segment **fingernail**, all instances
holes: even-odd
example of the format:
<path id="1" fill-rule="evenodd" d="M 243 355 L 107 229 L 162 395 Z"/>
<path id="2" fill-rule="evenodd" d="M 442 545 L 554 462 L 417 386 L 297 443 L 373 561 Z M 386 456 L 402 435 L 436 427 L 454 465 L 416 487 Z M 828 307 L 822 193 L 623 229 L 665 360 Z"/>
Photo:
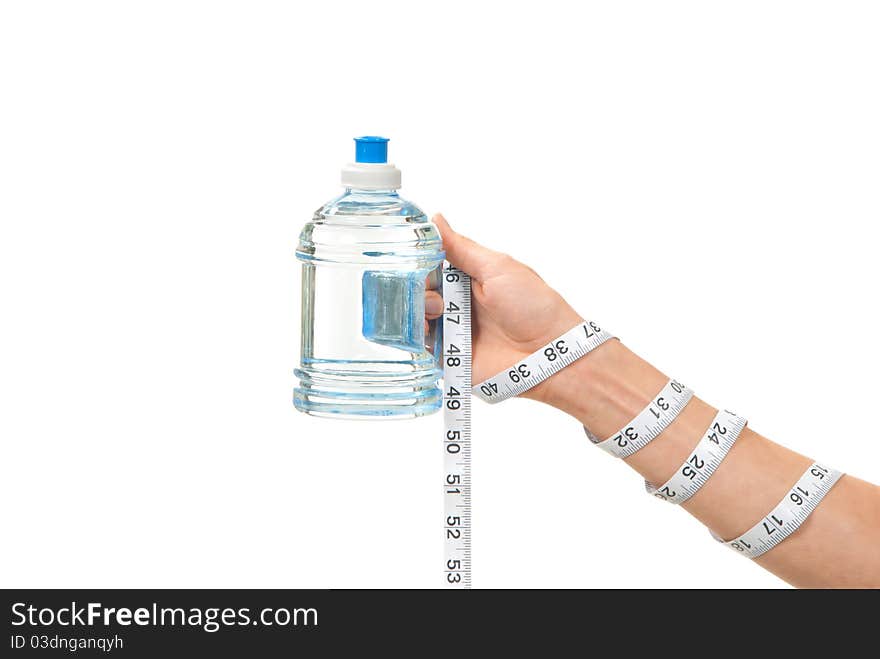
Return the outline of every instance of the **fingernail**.
<path id="1" fill-rule="evenodd" d="M 443 301 L 441 297 L 437 295 L 431 295 L 426 297 L 425 304 L 425 313 L 431 315 L 441 315 L 443 311 Z"/>

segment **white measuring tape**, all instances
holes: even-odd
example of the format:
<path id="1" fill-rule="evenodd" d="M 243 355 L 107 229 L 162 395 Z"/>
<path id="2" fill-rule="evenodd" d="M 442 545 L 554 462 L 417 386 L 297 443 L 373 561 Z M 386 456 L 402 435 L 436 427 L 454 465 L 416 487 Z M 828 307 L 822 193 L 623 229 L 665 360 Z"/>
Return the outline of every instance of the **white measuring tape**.
<path id="1" fill-rule="evenodd" d="M 841 472 L 814 463 L 770 514 L 744 534 L 730 541 L 725 541 L 711 533 L 714 538 L 749 558 L 756 558 L 776 546 L 797 530 L 841 476 Z M 694 495 L 708 480 L 715 471 L 747 424 L 746 419 L 728 411 L 722 411 L 717 414 L 694 450 L 671 478 L 657 489 L 646 480 L 645 485 L 648 492 L 673 503 L 682 503 Z M 600 441 L 588 429 L 584 429 L 590 439 L 613 455 L 623 458 L 633 454 L 658 436 L 678 415 L 692 397 L 693 391 L 671 379 L 648 406 L 628 424 L 604 441 Z"/>
<path id="2" fill-rule="evenodd" d="M 648 493 L 671 503 L 680 504 L 692 497 L 705 483 L 715 471 L 747 424 L 744 418 L 725 410 L 717 414 L 694 450 L 670 479 L 659 487 L 655 487 L 646 480 L 645 485 Z"/>
<path id="3" fill-rule="evenodd" d="M 530 389 L 596 348 L 612 337 L 608 332 L 600 328 L 594 321 L 584 321 L 505 371 L 498 374 L 480 383 L 473 388 L 473 393 L 488 403 L 497 403 Z"/>
<path id="4" fill-rule="evenodd" d="M 835 469 L 825 467 L 814 462 L 804 473 L 794 486 L 790 489 L 782 500 L 770 513 L 744 534 L 730 541 L 725 541 L 712 534 L 718 540 L 748 558 L 756 558 L 779 544 L 799 528 L 843 474 Z"/>
<path id="5" fill-rule="evenodd" d="M 448 587 L 471 588 L 471 393 L 490 403 L 496 403 L 528 390 L 614 337 L 591 321 L 584 321 L 508 369 L 472 387 L 471 280 L 467 274 L 447 263 L 443 269 L 443 334 L 444 488 L 445 576 Z M 753 559 L 775 547 L 798 528 L 842 475 L 837 471 L 814 463 L 771 513 L 746 533 L 731 541 L 717 540 Z M 647 491 L 669 502 L 680 504 L 692 497 L 711 477 L 748 423 L 744 418 L 725 410 L 717 414 L 694 450 L 669 480 L 657 488 L 645 481 Z M 629 457 L 659 436 L 687 405 L 693 396 L 693 390 L 674 380 L 670 381 L 632 421 L 604 440 L 600 440 L 585 427 L 586 434 L 597 446 L 619 458 Z"/>
<path id="6" fill-rule="evenodd" d="M 448 587 L 471 588 L 471 378 L 472 356 L 471 331 L 471 281 L 468 275 L 447 263 L 443 269 L 443 359 L 444 381 L 442 398 L 444 421 L 444 493 L 445 576 Z"/>

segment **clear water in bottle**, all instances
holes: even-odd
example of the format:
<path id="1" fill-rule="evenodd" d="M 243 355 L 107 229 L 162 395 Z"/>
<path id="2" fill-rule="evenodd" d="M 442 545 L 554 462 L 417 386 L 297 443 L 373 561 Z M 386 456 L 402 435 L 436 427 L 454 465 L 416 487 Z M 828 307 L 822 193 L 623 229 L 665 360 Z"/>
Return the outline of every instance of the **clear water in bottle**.
<path id="1" fill-rule="evenodd" d="M 400 171 L 387 162 L 387 139 L 375 137 L 356 138 L 356 161 L 343 169 L 342 182 L 346 192 L 320 208 L 302 230 L 296 255 L 302 264 L 302 330 L 300 367 L 294 371 L 300 382 L 293 392 L 296 409 L 314 415 L 365 417 L 415 417 L 435 412 L 441 405 L 439 353 L 441 342 L 439 321 L 424 320 L 425 288 L 439 289 L 443 251 L 439 233 L 419 208 L 399 196 Z"/>

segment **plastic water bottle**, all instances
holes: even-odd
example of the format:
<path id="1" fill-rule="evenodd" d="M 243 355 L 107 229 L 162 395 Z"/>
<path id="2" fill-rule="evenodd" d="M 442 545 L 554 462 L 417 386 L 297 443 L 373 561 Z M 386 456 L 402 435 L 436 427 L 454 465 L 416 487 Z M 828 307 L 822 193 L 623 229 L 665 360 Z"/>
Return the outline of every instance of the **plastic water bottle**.
<path id="1" fill-rule="evenodd" d="M 294 392 L 294 405 L 304 413 L 326 416 L 383 417 L 413 417 L 433 413 L 441 404 L 439 353 L 442 340 L 438 321 L 425 322 L 424 303 L 426 288 L 439 288 L 444 253 L 438 230 L 418 207 L 398 196 L 402 173 L 387 161 L 387 139 L 379 137 L 356 138 L 356 160 L 341 171 L 345 193 L 321 207 L 302 230 L 296 256 L 302 263 L 302 330 L 300 367 L 294 371 L 300 381 Z"/>

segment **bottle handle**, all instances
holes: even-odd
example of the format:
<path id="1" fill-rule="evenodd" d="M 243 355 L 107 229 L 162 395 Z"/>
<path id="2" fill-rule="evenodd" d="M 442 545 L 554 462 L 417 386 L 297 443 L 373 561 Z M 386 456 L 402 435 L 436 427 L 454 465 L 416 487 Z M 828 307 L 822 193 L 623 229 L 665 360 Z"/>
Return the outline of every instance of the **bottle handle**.
<path id="1" fill-rule="evenodd" d="M 362 277 L 362 334 L 368 341 L 419 354 L 425 350 L 425 300 L 427 271 L 423 270 L 401 272 L 389 271 L 365 271 Z"/>

